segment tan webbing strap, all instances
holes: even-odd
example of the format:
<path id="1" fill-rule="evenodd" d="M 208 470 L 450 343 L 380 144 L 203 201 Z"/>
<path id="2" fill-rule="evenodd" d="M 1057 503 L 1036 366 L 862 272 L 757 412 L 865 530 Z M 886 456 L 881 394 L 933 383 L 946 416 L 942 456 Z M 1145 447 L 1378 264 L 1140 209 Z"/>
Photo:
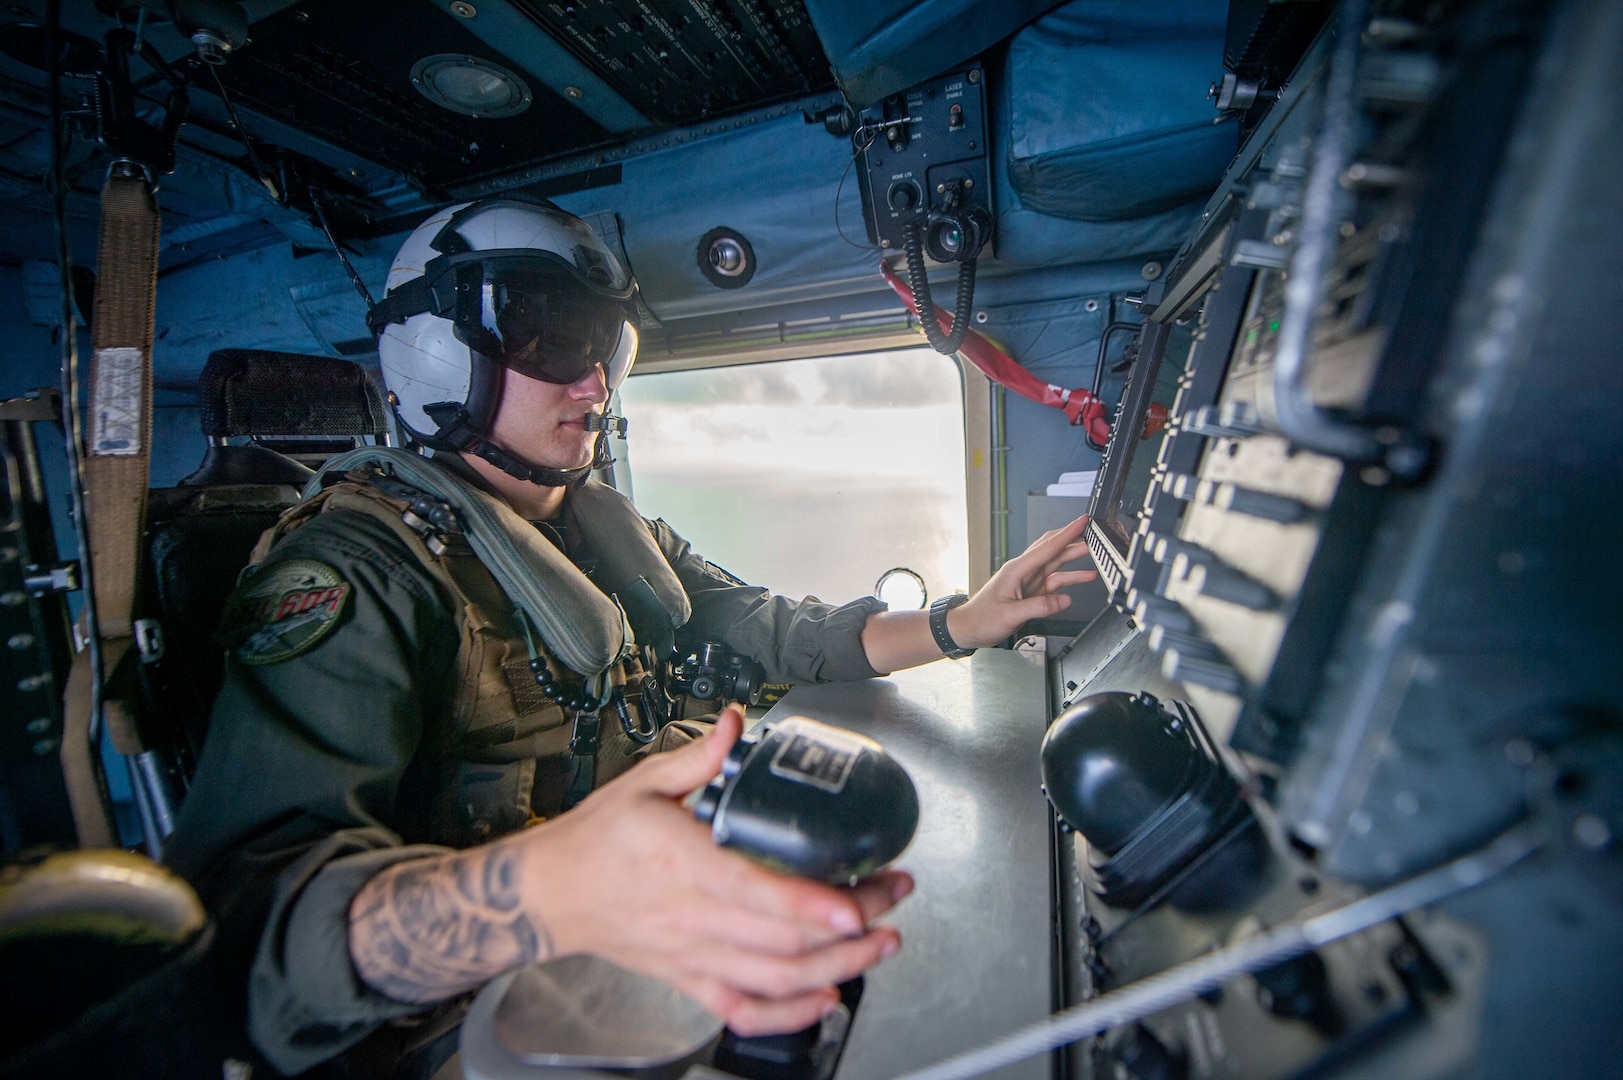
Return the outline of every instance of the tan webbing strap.
<path id="1" fill-rule="evenodd" d="M 118 847 L 114 834 L 110 808 L 105 802 L 99 776 L 101 772 L 90 741 L 91 693 L 91 669 L 88 649 L 82 649 L 74 657 L 63 699 L 64 730 L 60 754 L 60 761 L 78 841 L 82 848 Z"/>
<path id="2" fill-rule="evenodd" d="M 152 372 L 151 367 L 160 213 L 144 179 L 112 176 L 103 191 L 97 290 L 92 331 L 94 353 L 91 371 L 89 447 L 86 465 L 88 493 L 87 516 L 95 568 L 98 614 L 103 638 L 131 637 L 139 564 L 139 539 L 146 507 L 151 429 Z"/>
<path id="3" fill-rule="evenodd" d="M 151 433 L 152 367 L 151 363 L 160 218 L 154 195 L 143 177 L 115 174 L 103 188 L 96 292 L 92 330 L 93 353 L 88 410 L 89 426 L 85 462 L 85 509 L 100 634 L 103 642 L 104 719 L 116 750 L 127 755 L 143 750 L 134 722 L 131 681 L 116 676 L 135 660 L 133 619 L 140 564 L 140 545 L 146 507 Z M 89 651 L 77 654 L 65 701 L 74 734 L 89 732 Z M 88 793 L 73 787 L 92 770 L 68 761 L 67 752 L 85 739 L 64 739 L 64 765 L 82 845 L 91 846 L 84 828 L 93 812 Z M 95 816 L 102 817 L 98 793 Z"/>

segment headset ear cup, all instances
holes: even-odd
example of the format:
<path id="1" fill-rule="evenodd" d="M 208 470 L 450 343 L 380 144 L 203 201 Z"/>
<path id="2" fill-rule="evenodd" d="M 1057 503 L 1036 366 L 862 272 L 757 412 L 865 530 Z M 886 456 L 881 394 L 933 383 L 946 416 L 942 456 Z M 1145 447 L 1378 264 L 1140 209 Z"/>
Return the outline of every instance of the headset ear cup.
<path id="1" fill-rule="evenodd" d="M 628 321 L 622 324 L 622 331 L 615 352 L 608 362 L 606 368 L 606 380 L 609 391 L 615 391 L 624 381 L 634 364 L 639 344 L 639 336 L 635 327 Z"/>

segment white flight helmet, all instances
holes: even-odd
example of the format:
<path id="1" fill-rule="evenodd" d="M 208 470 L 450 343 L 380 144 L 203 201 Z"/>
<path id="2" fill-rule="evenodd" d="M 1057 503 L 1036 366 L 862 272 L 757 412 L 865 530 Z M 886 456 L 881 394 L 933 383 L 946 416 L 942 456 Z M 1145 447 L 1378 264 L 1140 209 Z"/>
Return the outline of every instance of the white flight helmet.
<path id="1" fill-rule="evenodd" d="M 437 450 L 471 450 L 519 478 L 550 484 L 574 482 L 588 469 L 560 471 L 521 461 L 485 441 L 500 395 L 503 367 L 552 384 L 571 384 L 602 363 L 610 391 L 620 386 L 634 362 L 639 338 L 631 320 L 635 281 L 588 224 L 549 203 L 511 195 L 441 209 L 406 239 L 390 268 L 386 296 L 369 315 L 369 325 L 378 336 L 382 374 L 400 423 L 414 440 Z M 606 455 L 606 440 L 599 438 L 599 459 Z"/>

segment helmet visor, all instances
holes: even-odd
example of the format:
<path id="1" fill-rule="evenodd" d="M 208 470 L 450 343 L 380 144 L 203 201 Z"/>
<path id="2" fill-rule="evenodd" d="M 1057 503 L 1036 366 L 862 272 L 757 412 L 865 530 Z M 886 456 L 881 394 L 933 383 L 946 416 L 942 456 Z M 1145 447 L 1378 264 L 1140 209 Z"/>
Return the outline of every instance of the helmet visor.
<path id="1" fill-rule="evenodd" d="M 577 382 L 595 366 L 614 360 L 627 317 L 626 307 L 585 287 L 571 272 L 546 260 L 504 258 L 469 262 L 457 267 L 457 288 L 454 320 L 456 336 L 484 355 L 521 374 L 556 385 Z"/>

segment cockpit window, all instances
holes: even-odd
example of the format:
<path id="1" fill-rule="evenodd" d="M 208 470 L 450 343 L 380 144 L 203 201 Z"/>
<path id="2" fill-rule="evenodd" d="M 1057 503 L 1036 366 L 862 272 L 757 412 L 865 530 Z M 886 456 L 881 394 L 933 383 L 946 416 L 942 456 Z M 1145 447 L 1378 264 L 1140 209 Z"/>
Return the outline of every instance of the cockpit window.
<path id="1" fill-rule="evenodd" d="M 645 517 L 664 517 L 700 551 L 742 578 L 790 596 L 810 594 L 835 603 L 870 594 L 882 574 L 894 567 L 909 567 L 923 578 L 931 598 L 969 585 L 962 376 L 954 360 L 925 348 L 648 374 L 634 374 L 620 390 L 630 424 L 628 456 L 637 504 Z"/>

